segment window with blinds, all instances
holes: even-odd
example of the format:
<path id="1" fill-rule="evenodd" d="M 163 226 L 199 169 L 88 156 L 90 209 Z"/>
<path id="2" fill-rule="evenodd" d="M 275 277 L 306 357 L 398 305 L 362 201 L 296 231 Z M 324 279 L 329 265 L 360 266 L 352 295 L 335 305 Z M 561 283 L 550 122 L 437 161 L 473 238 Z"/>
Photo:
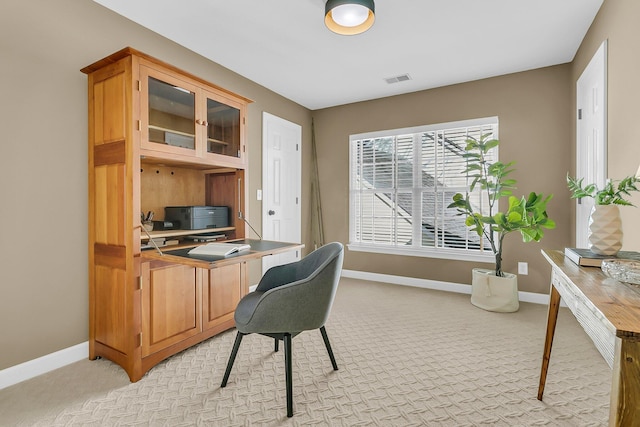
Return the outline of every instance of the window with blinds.
<path id="1" fill-rule="evenodd" d="M 457 215 L 456 209 L 447 209 L 455 193 L 468 193 L 471 180 L 465 175 L 466 163 L 464 156 L 466 140 L 471 137 L 479 139 L 481 135 L 489 133 L 498 138 L 498 117 L 488 118 L 355 135 L 350 136 L 350 249 L 389 253 L 395 251 L 411 255 L 432 256 L 445 258 L 486 259 L 492 255 L 488 243 L 465 225 L 465 218 Z M 472 194 L 472 202 L 478 210 L 488 213 L 487 197 L 477 185 Z M 490 154 L 497 160 L 497 148 Z"/>

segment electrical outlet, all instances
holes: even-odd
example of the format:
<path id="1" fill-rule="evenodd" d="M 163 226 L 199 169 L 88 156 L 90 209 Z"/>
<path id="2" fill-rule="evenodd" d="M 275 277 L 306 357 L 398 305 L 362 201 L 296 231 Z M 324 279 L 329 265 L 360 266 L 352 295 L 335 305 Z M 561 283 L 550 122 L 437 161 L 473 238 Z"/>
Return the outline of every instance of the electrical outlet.
<path id="1" fill-rule="evenodd" d="M 523 275 L 528 275 L 528 263 L 526 262 L 518 262 L 518 274 Z"/>

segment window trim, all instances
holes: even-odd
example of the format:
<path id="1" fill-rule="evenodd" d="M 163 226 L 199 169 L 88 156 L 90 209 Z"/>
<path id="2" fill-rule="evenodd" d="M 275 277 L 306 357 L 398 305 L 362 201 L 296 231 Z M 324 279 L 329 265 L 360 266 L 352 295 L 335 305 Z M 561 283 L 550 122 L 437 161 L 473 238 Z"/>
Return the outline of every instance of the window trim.
<path id="1" fill-rule="evenodd" d="M 390 137 L 399 135 L 434 131 L 441 130 L 444 128 L 454 128 L 469 127 L 485 125 L 499 125 L 498 116 L 493 116 L 489 117 L 472 119 L 434 124 L 378 131 L 350 135 L 349 142 L 350 143 L 354 140 L 379 138 L 384 137 Z M 496 131 L 496 140 L 498 136 Z"/>
<path id="2" fill-rule="evenodd" d="M 352 147 L 353 142 L 358 140 L 393 137 L 400 135 L 413 134 L 459 128 L 468 127 L 492 125 L 496 126 L 495 136 L 498 140 L 499 120 L 497 116 L 488 117 L 410 127 L 354 134 L 349 136 L 349 211 L 348 215 L 349 225 L 349 238 L 348 249 L 352 251 L 396 255 L 423 257 L 427 258 L 472 261 L 490 263 L 495 261 L 495 256 L 490 250 L 483 252 L 464 249 L 435 248 L 427 247 L 406 247 L 389 244 L 363 243 L 354 241 L 355 231 L 355 223 L 352 212 L 353 206 L 353 172 L 352 168 L 354 151 Z"/>
<path id="3" fill-rule="evenodd" d="M 390 255 L 398 255 L 419 257 L 441 259 L 471 261 L 490 263 L 495 262 L 495 255 L 489 251 L 484 251 L 487 253 L 479 253 L 461 252 L 461 250 L 453 250 L 445 248 L 440 248 L 436 250 L 424 247 L 420 248 L 414 247 L 405 248 L 401 246 L 396 246 L 380 244 L 358 243 L 351 242 L 346 245 L 350 251 L 359 252 L 376 253 Z"/>

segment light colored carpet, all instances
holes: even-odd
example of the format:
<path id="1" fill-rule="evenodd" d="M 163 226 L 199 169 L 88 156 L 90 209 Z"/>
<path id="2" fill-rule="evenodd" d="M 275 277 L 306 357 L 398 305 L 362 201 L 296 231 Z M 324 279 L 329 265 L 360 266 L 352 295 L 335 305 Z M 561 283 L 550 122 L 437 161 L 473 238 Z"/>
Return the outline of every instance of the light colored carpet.
<path id="1" fill-rule="evenodd" d="M 272 339 L 256 335 L 245 336 L 226 389 L 219 388 L 235 334 L 233 329 L 169 359 L 152 369 L 140 382 L 130 384 L 124 371 L 108 360 L 82 361 L 0 391 L 0 424 L 28 426 L 240 426 L 268 425 L 315 426 L 595 426 L 607 425 L 611 371 L 569 311 L 563 308 L 560 312 L 544 400 L 536 399 L 547 312 L 546 306 L 523 303 L 519 312 L 511 314 L 490 313 L 473 307 L 465 295 L 347 279 L 342 279 L 327 330 L 340 370 L 333 371 L 319 331 L 304 332 L 293 340 L 294 417 L 287 420 L 286 409 L 283 350 L 274 354 Z"/>

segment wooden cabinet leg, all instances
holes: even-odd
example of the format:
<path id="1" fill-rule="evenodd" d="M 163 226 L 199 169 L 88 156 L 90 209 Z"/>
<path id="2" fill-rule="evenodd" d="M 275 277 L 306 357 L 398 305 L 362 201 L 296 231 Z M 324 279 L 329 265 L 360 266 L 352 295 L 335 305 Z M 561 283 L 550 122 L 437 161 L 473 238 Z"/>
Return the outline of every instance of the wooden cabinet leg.
<path id="1" fill-rule="evenodd" d="M 609 426 L 635 426 L 640 418 L 640 384 L 637 379 L 640 378 L 640 339 L 636 338 L 616 338 L 616 344 L 611 393 Z"/>
<path id="2" fill-rule="evenodd" d="M 551 283 L 550 301 L 549 301 L 547 325 L 545 341 L 540 378 L 539 387 L 537 397 L 538 400 L 542 400 L 550 358 L 552 346 L 561 298 L 559 293 L 555 287 Z"/>

